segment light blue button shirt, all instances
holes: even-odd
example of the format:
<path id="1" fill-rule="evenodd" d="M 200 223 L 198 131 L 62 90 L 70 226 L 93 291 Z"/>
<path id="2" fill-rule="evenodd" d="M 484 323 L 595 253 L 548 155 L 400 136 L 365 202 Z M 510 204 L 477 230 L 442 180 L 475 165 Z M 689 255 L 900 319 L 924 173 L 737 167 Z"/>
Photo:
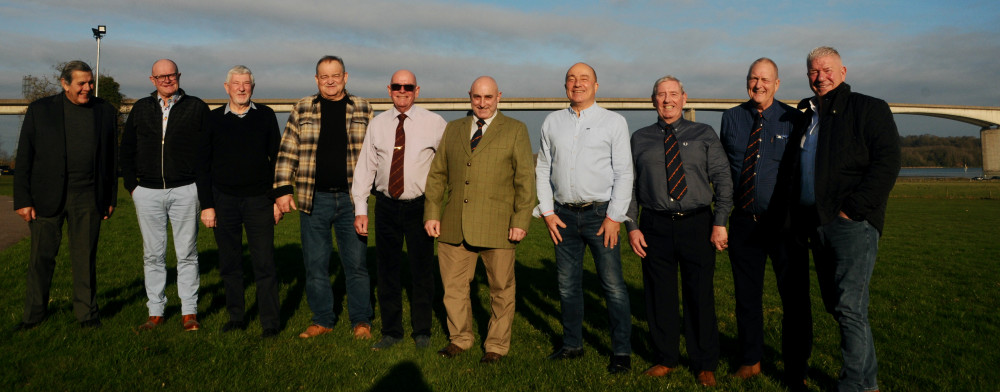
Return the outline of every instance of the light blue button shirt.
<path id="1" fill-rule="evenodd" d="M 253 101 L 249 102 L 249 108 L 245 111 L 243 113 L 237 114 L 230 109 L 230 105 L 231 104 L 227 103 L 224 109 L 224 114 L 227 114 L 232 113 L 240 118 L 244 118 L 249 112 L 252 109 L 257 109 Z"/>
<path id="2" fill-rule="evenodd" d="M 543 122 L 536 168 L 536 186 L 539 203 L 534 215 L 550 215 L 554 209 L 554 203 L 609 202 L 607 217 L 618 222 L 625 221 L 632 190 L 634 176 L 632 166 L 628 126 L 623 116 L 593 104 L 578 114 L 571 107 L 549 114 Z"/>
<path id="3" fill-rule="evenodd" d="M 809 206 L 815 205 L 816 201 L 815 194 L 815 161 L 817 148 L 819 125 L 819 109 L 816 105 L 815 98 L 809 101 L 813 115 L 809 127 L 800 144 L 801 150 L 800 154 L 801 180 L 800 205 Z"/>

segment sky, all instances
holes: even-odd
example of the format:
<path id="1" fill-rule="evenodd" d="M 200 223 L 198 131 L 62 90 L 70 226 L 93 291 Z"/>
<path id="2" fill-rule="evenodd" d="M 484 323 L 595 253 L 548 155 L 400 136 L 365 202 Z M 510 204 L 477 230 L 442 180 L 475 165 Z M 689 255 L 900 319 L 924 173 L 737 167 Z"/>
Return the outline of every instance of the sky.
<path id="1" fill-rule="evenodd" d="M 0 0 L 0 98 L 20 98 L 23 75 L 51 75 L 53 64 L 78 58 L 95 66 L 97 46 L 90 29 L 104 23 L 108 32 L 101 42 L 100 74 L 113 76 L 126 96 L 137 99 L 154 91 L 148 77 L 154 60 L 171 57 L 180 67 L 182 89 L 204 99 L 226 97 L 222 85 L 227 70 L 238 63 L 252 68 L 256 79 L 255 98 L 297 98 L 316 93 L 314 66 L 319 57 L 330 53 L 344 58 L 349 76 L 348 91 L 362 97 L 387 98 L 386 85 L 393 71 L 406 67 L 416 73 L 423 98 L 464 97 L 474 77 L 486 74 L 496 78 L 505 97 L 566 97 L 562 85 L 565 72 L 574 62 L 585 61 L 597 70 L 600 97 L 647 97 L 656 78 L 669 74 L 681 79 L 690 98 L 746 99 L 745 76 L 750 62 L 765 55 L 778 63 L 782 82 L 777 99 L 800 99 L 811 95 L 805 74 L 805 58 L 810 49 L 826 44 L 840 50 L 852 90 L 899 103 L 1000 106 L 1000 1 L 776 1 L 740 2 L 707 0 L 645 1 L 617 0 L 584 2 L 554 1 L 420 1 L 372 0 L 347 2 L 323 0 L 254 1 L 234 0 L 149 2 L 130 0 L 89 0 L 85 2 Z M 945 136 L 979 136 L 979 127 L 959 122 L 902 114 L 896 118 L 902 135 L 930 133 Z M 12 151 L 17 139 L 17 116 L 0 116 L 0 150 Z M 651 110 L 626 115 L 633 130 L 656 120 Z M 544 113 L 520 113 L 531 130 L 540 126 Z M 698 112 L 698 120 L 717 127 L 719 114 Z"/>

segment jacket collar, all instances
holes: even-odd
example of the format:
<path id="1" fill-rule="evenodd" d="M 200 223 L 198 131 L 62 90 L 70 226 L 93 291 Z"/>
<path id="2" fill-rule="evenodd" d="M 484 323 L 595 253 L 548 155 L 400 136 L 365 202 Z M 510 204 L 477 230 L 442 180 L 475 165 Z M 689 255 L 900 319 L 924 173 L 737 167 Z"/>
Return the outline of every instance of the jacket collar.
<path id="1" fill-rule="evenodd" d="M 178 96 L 177 102 L 183 100 L 186 95 L 185 91 L 183 89 L 179 88 L 175 94 L 177 96 Z M 158 102 L 159 97 L 157 92 L 155 89 L 150 95 L 154 100 L 154 102 Z"/>
<path id="2" fill-rule="evenodd" d="M 350 94 L 345 88 L 345 95 L 344 99 L 346 99 L 348 104 L 353 106 L 355 104 L 353 100 L 354 95 Z M 312 103 L 314 104 L 318 104 L 322 98 L 320 93 L 317 92 L 313 97 Z"/>
<path id="3" fill-rule="evenodd" d="M 843 111 L 847 103 L 847 99 L 851 92 L 851 88 L 846 82 L 842 82 L 839 86 L 832 90 L 823 97 L 821 98 L 815 96 L 801 100 L 798 105 L 798 109 L 803 110 L 810 108 L 809 102 L 813 99 L 821 99 L 824 101 L 819 106 L 823 112 L 821 115 L 836 114 Z"/>

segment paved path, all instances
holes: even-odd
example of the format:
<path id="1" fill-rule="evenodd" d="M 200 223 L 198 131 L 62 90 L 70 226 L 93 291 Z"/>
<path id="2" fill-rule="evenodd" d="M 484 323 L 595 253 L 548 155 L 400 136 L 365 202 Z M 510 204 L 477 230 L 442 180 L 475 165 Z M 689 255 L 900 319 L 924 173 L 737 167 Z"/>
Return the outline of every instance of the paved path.
<path id="1" fill-rule="evenodd" d="M 22 239 L 28 237 L 30 233 L 28 225 L 21 217 L 14 212 L 13 207 L 13 198 L 10 196 L 0 196 L 0 250 L 5 249 L 11 245 L 16 243 Z"/>

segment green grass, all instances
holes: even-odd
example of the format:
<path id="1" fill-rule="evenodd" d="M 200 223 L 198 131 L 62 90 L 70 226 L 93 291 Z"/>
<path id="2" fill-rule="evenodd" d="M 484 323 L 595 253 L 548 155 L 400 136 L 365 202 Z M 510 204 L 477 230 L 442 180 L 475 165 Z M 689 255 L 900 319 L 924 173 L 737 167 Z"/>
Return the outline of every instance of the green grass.
<path id="1" fill-rule="evenodd" d="M 517 249 L 517 308 L 510 354 L 495 366 L 479 366 L 480 346 L 449 361 L 434 354 L 447 343 L 439 281 L 431 349 L 416 350 L 409 339 L 387 351 L 371 352 L 372 341 L 354 341 L 345 320 L 344 285 L 336 255 L 331 268 L 339 321 L 332 334 L 304 341 L 295 336 L 308 325 L 311 314 L 305 301 L 296 214 L 291 214 L 278 226 L 275 241 L 279 274 L 283 330 L 277 339 L 261 340 L 250 267 L 246 272 L 249 330 L 223 334 L 219 330 L 227 320 L 214 240 L 209 230 L 200 231 L 201 281 L 199 309 L 202 331 L 183 333 L 172 269 L 168 290 L 167 324 L 155 331 L 138 334 L 135 329 L 146 317 L 140 238 L 131 199 L 123 191 L 115 216 L 103 225 L 98 260 L 98 296 L 104 328 L 82 331 L 72 315 L 71 282 L 67 257 L 60 255 L 52 287 L 49 319 L 33 330 L 13 334 L 9 329 L 20 320 L 24 296 L 24 279 L 30 241 L 26 239 L 0 252 L 0 281 L 4 282 L 0 304 L 0 385 L 7 389 L 50 390 L 104 389 L 235 390 L 432 390 L 453 391 L 508 390 L 698 390 L 683 358 L 679 371 L 659 380 L 640 376 L 652 357 L 643 307 L 640 262 L 627 247 L 623 251 L 623 267 L 633 307 L 633 373 L 609 377 L 604 369 L 609 351 L 606 312 L 591 258 L 585 261 L 586 314 L 584 336 L 587 354 L 580 360 L 558 364 L 543 359 L 560 343 L 559 307 L 552 246 L 541 222 L 535 219 L 527 239 Z M 889 205 L 888 218 L 871 287 L 871 319 L 879 360 L 879 379 L 882 390 L 996 390 L 1000 377 L 992 368 L 1000 361 L 998 350 L 1000 331 L 1000 248 L 995 230 L 1000 226 L 1000 191 L 996 182 L 906 182 L 898 184 Z M 716 299 L 723 354 L 718 371 L 721 391 L 780 391 L 780 304 L 771 270 L 766 273 L 764 376 L 741 383 L 723 375 L 734 370 L 736 329 L 731 271 L 726 253 L 718 253 L 716 277 Z M 833 389 L 840 362 L 836 323 L 823 310 L 814 276 L 812 292 L 816 339 L 811 361 L 810 386 L 813 390 Z M 489 315 L 488 291 L 481 265 L 473 284 L 477 339 L 483 336 Z M 369 269 L 375 277 L 374 243 L 369 242 Z M 0 194 L 10 194 L 9 180 L 0 179 Z M 172 250 L 167 265 L 174 266 Z M 376 337 L 381 322 L 375 318 Z"/>

